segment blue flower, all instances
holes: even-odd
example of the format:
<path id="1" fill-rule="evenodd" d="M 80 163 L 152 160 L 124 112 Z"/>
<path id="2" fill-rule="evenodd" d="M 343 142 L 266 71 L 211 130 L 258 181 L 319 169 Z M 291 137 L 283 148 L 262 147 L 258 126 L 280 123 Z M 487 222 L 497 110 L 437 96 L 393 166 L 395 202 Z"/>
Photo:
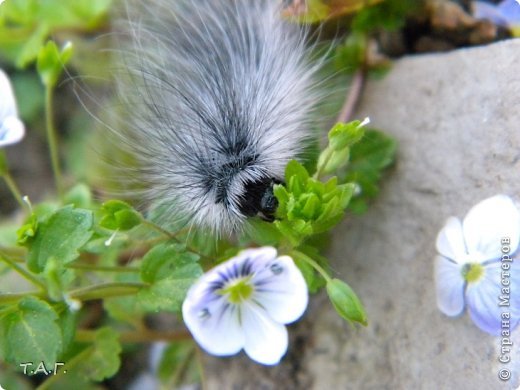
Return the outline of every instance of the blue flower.
<path id="1" fill-rule="evenodd" d="M 452 217 L 448 219 L 443 229 L 439 232 L 436 244 L 439 255 L 435 262 L 435 271 L 438 307 L 447 316 L 456 316 L 462 313 L 466 306 L 474 323 L 482 330 L 494 335 L 499 335 L 504 329 L 504 325 L 508 325 L 508 331 L 512 331 L 520 321 L 520 266 L 514 258 L 519 245 L 520 233 L 520 212 L 510 198 L 504 195 L 498 195 L 480 202 L 470 210 L 462 223 L 458 218 Z"/>
<path id="2" fill-rule="evenodd" d="M 478 19 L 487 19 L 500 26 L 511 28 L 520 27 L 520 2 L 517 0 L 505 0 L 497 5 L 483 1 L 473 1 L 473 16 Z"/>
<path id="3" fill-rule="evenodd" d="M 17 109 L 13 92 L 10 81 L 4 72 L 0 69 L 0 148 L 9 145 L 19 142 L 24 137 L 25 129 L 23 124 L 18 117 Z"/>
<path id="4" fill-rule="evenodd" d="M 205 274 L 191 287 L 183 304 L 182 310 L 185 323 L 199 345 L 208 353 L 219 356 L 234 355 L 243 349 L 250 358 L 262 364 L 271 365 L 277 364 L 286 352 L 288 345 L 288 334 L 284 325 L 295 321 L 301 317 L 307 307 L 308 299 L 308 290 L 303 276 L 290 257 L 286 256 L 277 257 L 276 248 L 264 247 L 240 252 L 237 256 L 214 268 Z"/>

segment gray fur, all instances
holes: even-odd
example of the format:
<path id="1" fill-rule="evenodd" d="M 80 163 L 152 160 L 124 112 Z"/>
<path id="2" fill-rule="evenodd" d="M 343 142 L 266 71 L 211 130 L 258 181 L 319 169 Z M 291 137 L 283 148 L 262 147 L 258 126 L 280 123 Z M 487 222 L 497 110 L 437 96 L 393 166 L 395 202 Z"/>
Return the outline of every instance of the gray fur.
<path id="1" fill-rule="evenodd" d="M 127 7 L 130 21 L 124 28 L 130 34 L 121 39 L 124 67 L 128 71 L 118 75 L 118 90 L 127 112 L 129 128 L 125 133 L 125 142 L 140 162 L 142 180 L 147 183 L 146 197 L 150 201 L 161 201 L 169 205 L 165 218 L 180 219 L 191 225 L 209 229 L 218 234 L 237 231 L 247 219 L 238 205 L 244 198 L 245 183 L 266 179 L 283 180 L 284 170 L 289 160 L 298 157 L 309 134 L 309 117 L 316 100 L 313 78 L 316 67 L 309 64 L 304 29 L 281 18 L 278 4 L 273 0 L 151 0 L 142 5 L 130 0 Z"/>

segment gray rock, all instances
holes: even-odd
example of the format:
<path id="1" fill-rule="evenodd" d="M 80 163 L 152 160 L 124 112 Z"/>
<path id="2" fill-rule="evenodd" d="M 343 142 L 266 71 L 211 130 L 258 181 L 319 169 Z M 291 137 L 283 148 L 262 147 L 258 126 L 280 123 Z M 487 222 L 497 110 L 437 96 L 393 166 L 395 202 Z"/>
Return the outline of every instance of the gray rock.
<path id="1" fill-rule="evenodd" d="M 243 358 L 235 358 L 225 361 L 208 358 L 208 388 L 262 388 L 365 389 L 491 389 L 514 388 L 518 387 L 518 371 L 509 382 L 501 382 L 496 375 L 501 367 L 516 371 L 520 365 L 520 355 L 514 355 L 511 363 L 503 365 L 497 361 L 499 340 L 484 333 L 474 326 L 467 315 L 457 318 L 447 318 L 436 307 L 433 268 L 436 236 L 448 216 L 454 215 L 462 218 L 474 204 L 494 194 L 505 193 L 520 200 L 520 40 L 509 40 L 488 46 L 455 51 L 450 53 L 418 56 L 400 60 L 386 77 L 368 84 L 357 118 L 370 116 L 373 125 L 395 136 L 399 142 L 398 161 L 386 177 L 380 196 L 365 215 L 350 217 L 336 229 L 329 254 L 335 274 L 349 283 L 361 297 L 367 309 L 370 323 L 367 328 L 350 329 L 335 313 L 323 296 L 316 297 L 304 321 L 291 330 L 293 338 L 304 332 L 303 341 L 291 344 L 288 358 L 279 366 L 271 369 L 261 368 Z M 517 348 L 520 343 L 517 331 Z"/>

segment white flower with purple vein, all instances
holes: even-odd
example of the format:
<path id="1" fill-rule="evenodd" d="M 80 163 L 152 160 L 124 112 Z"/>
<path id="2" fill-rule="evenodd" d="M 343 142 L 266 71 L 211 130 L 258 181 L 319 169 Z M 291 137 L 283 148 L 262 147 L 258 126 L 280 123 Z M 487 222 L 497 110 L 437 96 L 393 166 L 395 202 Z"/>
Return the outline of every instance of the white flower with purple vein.
<path id="1" fill-rule="evenodd" d="M 289 256 L 277 256 L 276 248 L 264 247 L 263 248 L 244 250 L 234 257 L 204 274 L 190 289 L 182 307 L 184 320 L 197 343 L 208 353 L 219 356 L 234 355 L 243 349 L 250 358 L 262 364 L 271 365 L 277 364 L 286 352 L 288 345 L 288 334 L 285 325 L 299 319 L 305 311 L 308 301 L 308 292 L 306 283 L 301 273 Z"/>
<path id="2" fill-rule="evenodd" d="M 520 235 L 520 212 L 511 199 L 504 195 L 498 195 L 480 202 L 470 210 L 462 223 L 458 218 L 452 217 L 448 219 L 445 226 L 439 233 L 436 244 L 439 255 L 436 259 L 436 272 L 437 303 L 440 310 L 449 317 L 461 314 L 466 306 L 474 323 L 482 330 L 494 335 L 500 335 L 504 325 L 502 321 L 505 317 L 510 317 L 507 322 L 511 331 L 520 323 L 520 268 L 518 259 L 514 260 L 519 245 Z"/>
<path id="3" fill-rule="evenodd" d="M 2 147 L 19 142 L 23 137 L 25 133 L 24 125 L 18 117 L 18 115 L 14 95 L 9 79 L 4 72 L 0 69 L 0 147 Z"/>

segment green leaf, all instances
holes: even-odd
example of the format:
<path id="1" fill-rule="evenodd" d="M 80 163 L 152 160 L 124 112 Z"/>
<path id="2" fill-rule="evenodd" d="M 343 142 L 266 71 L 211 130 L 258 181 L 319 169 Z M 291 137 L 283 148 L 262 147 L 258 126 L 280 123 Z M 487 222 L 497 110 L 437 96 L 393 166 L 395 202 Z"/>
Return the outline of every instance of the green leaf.
<path id="1" fill-rule="evenodd" d="M 17 231 L 17 241 L 18 245 L 23 246 L 28 245 L 33 240 L 36 235 L 38 228 L 38 220 L 36 215 L 33 212 L 28 219 Z"/>
<path id="2" fill-rule="evenodd" d="M 336 68 L 340 71 L 348 74 L 352 74 L 365 65 L 367 45 L 367 40 L 365 34 L 355 33 L 351 33 L 342 45 L 337 46 L 334 58 Z"/>
<path id="3" fill-rule="evenodd" d="M 103 305 L 105 309 L 112 318 L 118 321 L 125 322 L 134 326 L 139 326 L 143 315 L 145 314 L 145 310 L 139 305 L 137 295 L 129 295 L 125 296 L 108 298 L 103 300 Z M 133 282 L 137 283 L 142 281 L 138 273 L 119 273 L 115 278 L 116 282 Z"/>
<path id="4" fill-rule="evenodd" d="M 313 228 L 311 223 L 307 221 L 300 219 L 289 221 L 274 221 L 275 225 L 285 238 L 288 239 L 292 246 L 298 246 L 305 237 L 307 237 L 313 233 Z"/>
<path id="5" fill-rule="evenodd" d="M 61 329 L 63 338 L 63 352 L 67 352 L 68 348 L 73 344 L 75 333 L 76 335 L 77 323 L 77 312 L 68 309 L 64 309 L 60 316 L 58 320 L 58 324 Z"/>
<path id="6" fill-rule="evenodd" d="M 285 171 L 285 177 L 286 183 L 289 183 L 292 177 L 297 177 L 301 183 L 305 183 L 309 177 L 309 175 L 306 169 L 300 163 L 295 160 L 291 160 L 287 165 Z"/>
<path id="7" fill-rule="evenodd" d="M 92 207 L 92 196 L 90 188 L 86 184 L 80 183 L 76 185 L 65 194 L 63 201 L 66 204 L 71 204 L 78 208 L 82 208 L 86 209 Z"/>
<path id="8" fill-rule="evenodd" d="M 108 327 L 100 328 L 96 333 L 94 343 L 89 349 L 89 353 L 81 361 L 77 368 L 84 376 L 94 381 L 101 381 L 114 375 L 118 370 L 121 364 L 120 355 L 122 350 L 118 334 L 116 331 Z"/>
<path id="9" fill-rule="evenodd" d="M 111 230 L 120 230 L 124 231 L 129 230 L 141 223 L 143 218 L 139 212 L 134 209 L 127 203 L 119 200 L 111 200 L 106 202 L 102 206 L 101 211 L 103 216 L 98 225 Z"/>
<path id="10" fill-rule="evenodd" d="M 367 318 L 362 304 L 357 296 L 351 288 L 343 281 L 334 278 L 329 281 L 326 286 L 327 293 L 336 311 L 341 317 L 350 322 L 356 322 L 366 326 L 367 324 Z"/>
<path id="11" fill-rule="evenodd" d="M 18 305 L 18 311 L 8 315 L 2 320 L 5 334 L 4 339 L 6 343 L 5 347 L 6 359 L 13 364 L 17 366 L 21 363 L 28 362 L 43 362 L 46 367 L 53 367 L 62 350 L 62 334 L 57 322 L 58 316 L 49 304 L 32 296 L 28 296 L 20 301 Z"/>
<path id="12" fill-rule="evenodd" d="M 318 217 L 320 209 L 321 204 L 320 200 L 316 194 L 311 193 L 307 199 L 306 200 L 302 209 L 302 213 L 305 218 L 311 220 L 309 219 L 314 219 Z"/>
<path id="13" fill-rule="evenodd" d="M 157 371 L 157 374 L 162 383 L 164 388 L 171 389 L 181 388 L 183 384 L 191 384 L 200 382 L 200 376 L 199 369 L 196 357 L 196 347 L 193 341 L 189 340 L 184 341 L 182 340 L 171 344 L 165 349 Z"/>
<path id="14" fill-rule="evenodd" d="M 379 29 L 390 30 L 390 31 L 398 29 L 402 27 L 406 21 L 406 17 L 416 10 L 420 2 L 413 0 L 386 0 L 372 7 L 368 7 L 357 13 L 352 23 L 352 29 L 357 32 L 370 32 Z"/>
<path id="15" fill-rule="evenodd" d="M 197 264 L 187 264 L 172 272 L 168 278 L 158 280 L 149 287 L 141 289 L 138 293 L 138 302 L 146 311 L 157 312 L 161 310 L 173 312 L 179 312 L 188 290 L 195 281 L 203 273 L 201 267 Z"/>
<path id="16" fill-rule="evenodd" d="M 349 204 L 349 208 L 355 212 L 361 212 L 365 210 L 367 206 L 367 202 L 378 194 L 379 190 L 379 183 L 383 170 L 389 166 L 394 160 L 397 147 L 397 143 L 395 139 L 377 130 L 371 129 L 367 129 L 365 137 L 358 143 L 352 146 L 350 162 L 345 175 L 345 181 L 354 182 L 359 186 L 359 193 L 355 195 Z"/>
<path id="17" fill-rule="evenodd" d="M 347 147 L 351 146 L 362 139 L 364 135 L 364 130 L 362 126 L 363 122 L 357 120 L 347 123 L 337 123 L 330 131 L 328 135 L 330 147 L 335 151 L 340 151 Z"/>
<path id="18" fill-rule="evenodd" d="M 71 42 L 67 42 L 60 51 L 54 41 L 48 41 L 46 45 L 40 49 L 37 59 L 37 70 L 44 85 L 48 88 L 54 88 L 63 70 L 63 67 L 67 64 L 71 57 L 73 52 L 73 47 Z"/>
<path id="19" fill-rule="evenodd" d="M 17 101 L 23 103 L 19 105 L 19 112 L 21 119 L 27 123 L 36 123 L 35 121 L 40 120 L 44 107 L 44 89 L 38 75 L 32 72 L 17 72 L 12 75 L 11 79 Z"/>
<path id="20" fill-rule="evenodd" d="M 350 148 L 347 147 L 339 151 L 334 151 L 328 148 L 324 150 L 323 158 L 321 154 L 318 161 L 318 168 L 321 173 L 327 174 L 331 174 L 348 164 L 350 155 Z"/>
<path id="21" fill-rule="evenodd" d="M 75 209 L 71 206 L 66 206 L 53 214 L 45 221 L 40 224 L 36 235 L 29 246 L 28 263 L 29 269 L 34 272 L 41 272 L 44 268 L 47 261 L 52 257 L 62 264 L 66 264 L 75 260 L 79 255 L 78 250 L 88 241 L 92 234 L 93 218 L 91 211 L 80 209 Z"/>
<path id="22" fill-rule="evenodd" d="M 185 245 L 166 243 L 158 245 L 153 248 L 143 257 L 143 261 L 141 267 L 141 277 L 144 282 L 150 283 L 176 275 L 179 270 L 188 265 L 194 264 L 199 260 L 199 256 L 195 254 L 186 251 Z"/>
<path id="23" fill-rule="evenodd" d="M 21 68 L 25 68 L 36 59 L 43 49 L 45 40 L 49 33 L 49 29 L 46 23 L 41 23 L 38 27 L 25 41 L 23 45 L 18 50 L 16 57 L 16 65 Z"/>

